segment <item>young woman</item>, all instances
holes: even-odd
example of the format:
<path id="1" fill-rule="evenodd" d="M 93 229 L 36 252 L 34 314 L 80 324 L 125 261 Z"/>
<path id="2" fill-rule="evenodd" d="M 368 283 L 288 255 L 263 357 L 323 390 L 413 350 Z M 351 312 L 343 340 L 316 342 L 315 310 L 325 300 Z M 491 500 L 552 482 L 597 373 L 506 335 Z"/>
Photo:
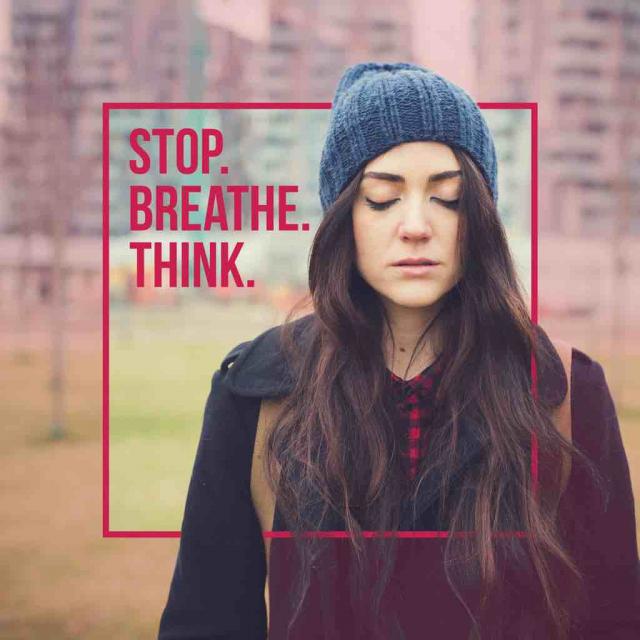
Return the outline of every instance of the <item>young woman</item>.
<path id="1" fill-rule="evenodd" d="M 338 87 L 321 162 L 320 195 L 325 215 L 314 240 L 308 271 L 313 312 L 235 347 L 214 374 L 185 511 L 179 555 L 158 638 L 266 638 L 317 638 L 640 638 L 635 511 L 628 467 L 613 405 L 601 366 L 580 351 L 551 340 L 531 322 L 519 288 L 497 208 L 496 161 L 492 137 L 479 109 L 466 93 L 443 78 L 416 65 L 367 63 L 348 68 Z"/>

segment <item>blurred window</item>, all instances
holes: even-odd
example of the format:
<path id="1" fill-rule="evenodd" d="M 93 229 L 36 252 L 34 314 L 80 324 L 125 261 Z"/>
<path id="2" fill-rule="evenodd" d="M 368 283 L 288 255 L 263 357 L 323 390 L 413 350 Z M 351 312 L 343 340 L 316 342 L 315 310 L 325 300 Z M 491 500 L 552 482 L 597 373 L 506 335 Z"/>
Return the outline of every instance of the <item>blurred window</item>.
<path id="1" fill-rule="evenodd" d="M 586 151 L 568 151 L 564 150 L 562 151 L 554 151 L 549 153 L 548 156 L 551 160 L 579 162 L 584 163 L 594 163 L 599 160 L 599 156 L 596 152 Z"/>
<path id="2" fill-rule="evenodd" d="M 601 133 L 605 132 L 608 128 L 605 122 L 597 121 L 587 121 L 585 124 L 584 129 L 589 132 L 594 133 Z"/>
<path id="3" fill-rule="evenodd" d="M 611 181 L 605 180 L 583 179 L 579 180 L 577 184 L 582 188 L 587 190 L 602 191 L 609 191 L 612 189 L 612 185 Z"/>
<path id="4" fill-rule="evenodd" d="M 391 31 L 395 29 L 395 24 L 387 20 L 381 19 L 372 19 L 370 22 L 371 29 L 375 31 Z"/>
<path id="5" fill-rule="evenodd" d="M 621 17 L 625 25 L 636 25 L 640 24 L 640 12 L 634 13 L 631 11 L 623 12 Z"/>
<path id="6" fill-rule="evenodd" d="M 281 53 L 289 53 L 295 51 L 298 47 L 297 43 L 293 42 L 277 41 L 273 41 L 270 46 L 271 51 Z"/>
<path id="7" fill-rule="evenodd" d="M 516 16 L 509 16 L 505 22 L 505 26 L 508 30 L 512 30 L 516 29 L 519 25 L 520 21 L 518 17 Z"/>
<path id="8" fill-rule="evenodd" d="M 95 8 L 92 13 L 95 18 L 108 20 L 109 19 L 118 19 L 122 16 L 119 10 L 115 9 Z"/>
<path id="9" fill-rule="evenodd" d="M 609 232 L 613 229 L 613 224 L 614 218 L 608 210 L 597 207 L 583 207 L 580 211 L 583 224 L 583 229 L 587 234 Z"/>
<path id="10" fill-rule="evenodd" d="M 562 67 L 557 67 L 556 70 L 559 74 L 570 76 L 572 75 L 582 77 L 588 79 L 598 78 L 602 76 L 602 72 L 599 68 L 591 67 L 569 66 Z"/>
<path id="11" fill-rule="evenodd" d="M 624 67 L 620 69 L 620 80 L 640 80 L 640 70 L 632 67 Z"/>
<path id="12" fill-rule="evenodd" d="M 104 33 L 98 34 L 95 38 L 95 42 L 99 44 L 104 44 L 117 42 L 119 39 L 116 33 L 110 32 L 112 33 Z"/>
<path id="13" fill-rule="evenodd" d="M 519 99 L 524 97 L 525 93 L 525 83 L 524 79 L 520 76 L 510 76 L 506 79 L 510 87 L 512 96 Z"/>
<path id="14" fill-rule="evenodd" d="M 592 50 L 600 50 L 606 47 L 606 41 L 592 38 L 572 37 L 567 37 L 559 40 L 560 46 L 577 47 Z"/>
<path id="15" fill-rule="evenodd" d="M 600 8 L 596 9 L 590 9 L 586 11 L 586 15 L 588 19 L 596 21 L 606 21 L 615 17 L 612 11 Z"/>
<path id="16" fill-rule="evenodd" d="M 603 104 L 602 98 L 594 95 L 589 95 L 570 93 L 558 93 L 558 101 L 561 106 L 577 105 L 592 106 Z"/>
<path id="17" fill-rule="evenodd" d="M 640 51 L 640 41 L 635 39 L 625 39 L 624 41 L 624 45 L 627 50 L 627 51 L 631 51 L 636 52 Z"/>

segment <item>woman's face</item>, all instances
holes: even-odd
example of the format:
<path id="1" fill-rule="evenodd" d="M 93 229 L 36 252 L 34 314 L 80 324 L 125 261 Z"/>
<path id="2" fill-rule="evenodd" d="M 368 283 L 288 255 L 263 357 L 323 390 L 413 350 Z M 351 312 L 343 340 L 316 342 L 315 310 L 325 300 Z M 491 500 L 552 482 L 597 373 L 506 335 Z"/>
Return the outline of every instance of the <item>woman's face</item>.
<path id="1" fill-rule="evenodd" d="M 461 271 L 457 238 L 460 213 L 457 209 L 461 188 L 460 166 L 452 150 L 444 144 L 428 141 L 399 144 L 366 164 L 352 213 L 358 270 L 363 278 L 382 298 L 385 305 L 416 308 L 431 306 L 442 298 L 460 279 Z"/>

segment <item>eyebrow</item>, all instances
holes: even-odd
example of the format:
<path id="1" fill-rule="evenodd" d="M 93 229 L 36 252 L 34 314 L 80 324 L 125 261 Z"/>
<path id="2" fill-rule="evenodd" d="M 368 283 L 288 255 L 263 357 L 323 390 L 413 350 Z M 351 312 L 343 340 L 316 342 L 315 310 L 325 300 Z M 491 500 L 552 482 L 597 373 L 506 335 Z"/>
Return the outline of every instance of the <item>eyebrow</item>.
<path id="1" fill-rule="evenodd" d="M 363 176 L 363 180 L 366 178 L 372 178 L 397 183 L 401 183 L 405 182 L 404 176 L 383 172 L 366 172 Z M 461 170 L 449 170 L 430 175 L 428 179 L 428 183 L 440 182 L 442 181 L 461 176 Z"/>

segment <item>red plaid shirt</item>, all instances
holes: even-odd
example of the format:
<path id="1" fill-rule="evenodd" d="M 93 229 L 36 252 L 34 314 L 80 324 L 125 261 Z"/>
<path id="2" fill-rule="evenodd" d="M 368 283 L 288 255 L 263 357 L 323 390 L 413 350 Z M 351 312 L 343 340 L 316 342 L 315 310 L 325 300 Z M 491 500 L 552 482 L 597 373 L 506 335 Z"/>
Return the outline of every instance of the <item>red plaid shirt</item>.
<path id="1" fill-rule="evenodd" d="M 427 433 L 433 413 L 433 403 L 439 377 L 442 371 L 442 362 L 438 359 L 419 374 L 409 380 L 404 380 L 392 372 L 390 372 L 394 394 L 401 421 L 401 433 L 406 435 L 406 440 L 403 440 L 402 453 L 408 460 L 410 478 L 414 479 L 418 469 L 420 459 L 426 454 L 427 440 Z"/>

